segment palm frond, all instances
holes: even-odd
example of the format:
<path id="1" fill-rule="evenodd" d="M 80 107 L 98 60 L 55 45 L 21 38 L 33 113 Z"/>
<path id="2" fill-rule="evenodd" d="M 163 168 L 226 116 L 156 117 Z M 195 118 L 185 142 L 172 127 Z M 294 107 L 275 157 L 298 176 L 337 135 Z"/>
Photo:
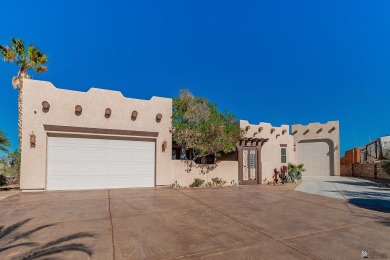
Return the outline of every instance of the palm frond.
<path id="1" fill-rule="evenodd" d="M 47 67 L 45 66 L 40 66 L 35 68 L 36 73 L 40 73 L 47 72 Z"/>
<path id="2" fill-rule="evenodd" d="M 12 62 L 15 58 L 15 54 L 8 46 L 4 46 L 0 45 L 0 55 L 3 57 L 4 61 L 8 62 Z"/>
<path id="3" fill-rule="evenodd" d="M 1 129 L 0 131 L 0 151 L 7 152 L 8 150 L 4 147 L 9 147 L 11 145 L 9 140 L 5 134 Z"/>
<path id="4" fill-rule="evenodd" d="M 25 59 L 25 46 L 22 39 L 13 38 L 11 39 L 12 45 L 12 47 L 15 52 L 20 58 L 21 59 Z"/>
<path id="5" fill-rule="evenodd" d="M 13 85 L 14 89 L 17 89 L 21 87 L 22 83 L 22 79 L 18 78 L 20 77 L 14 76 L 12 79 L 12 87 Z"/>
<path id="6" fill-rule="evenodd" d="M 47 63 L 48 60 L 46 55 L 41 52 L 38 48 L 32 45 L 31 44 L 28 48 L 28 57 L 29 59 L 32 63 L 32 67 L 34 67 L 42 65 L 46 63 Z"/>

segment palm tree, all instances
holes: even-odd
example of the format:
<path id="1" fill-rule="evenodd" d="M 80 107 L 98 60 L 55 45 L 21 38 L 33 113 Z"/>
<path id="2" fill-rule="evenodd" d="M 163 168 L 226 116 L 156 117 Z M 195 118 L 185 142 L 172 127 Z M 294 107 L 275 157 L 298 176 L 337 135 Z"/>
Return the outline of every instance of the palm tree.
<path id="1" fill-rule="evenodd" d="M 45 65 L 48 60 L 46 55 L 41 52 L 38 48 L 33 45 L 29 45 L 26 50 L 23 40 L 14 38 L 11 38 L 11 47 L 7 46 L 0 45 L 0 54 L 6 62 L 14 62 L 18 65 L 19 69 L 17 75 L 12 78 L 12 84 L 15 89 L 18 89 L 18 119 L 19 141 L 19 145 L 21 150 L 22 132 L 22 95 L 23 79 L 29 79 L 31 75 L 27 74 L 28 70 L 33 69 L 37 73 L 47 72 L 47 67 L 43 65 Z"/>
<path id="2" fill-rule="evenodd" d="M 10 144 L 9 140 L 5 134 L 1 129 L 0 131 L 0 151 L 4 152 L 8 152 L 8 150 L 4 147 L 9 147 L 10 145 Z"/>

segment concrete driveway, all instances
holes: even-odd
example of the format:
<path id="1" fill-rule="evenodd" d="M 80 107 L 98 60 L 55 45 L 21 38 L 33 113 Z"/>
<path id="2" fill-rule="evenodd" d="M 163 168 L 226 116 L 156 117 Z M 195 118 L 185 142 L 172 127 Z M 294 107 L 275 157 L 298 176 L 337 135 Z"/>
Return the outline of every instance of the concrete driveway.
<path id="1" fill-rule="evenodd" d="M 316 177 L 304 176 L 302 183 L 294 189 L 298 191 L 345 200 L 352 204 L 358 205 L 362 207 L 366 207 L 375 210 L 390 211 L 390 189 L 378 187 L 377 183 L 369 180 L 356 178 L 336 176 L 322 177 Z"/>
<path id="2" fill-rule="evenodd" d="M 34 259 L 38 257 L 42 259 L 131 259 L 326 259 L 360 259 L 362 250 L 369 249 L 370 255 L 377 254 L 390 256 L 390 217 L 388 213 L 366 209 L 337 199 L 293 191 L 286 185 L 280 187 L 268 186 L 254 186 L 206 189 L 181 189 L 177 190 L 165 188 L 147 189 L 130 189 L 31 193 L 21 193 L 0 201 L 0 222 L 3 227 L 0 232 L 0 259 Z"/>

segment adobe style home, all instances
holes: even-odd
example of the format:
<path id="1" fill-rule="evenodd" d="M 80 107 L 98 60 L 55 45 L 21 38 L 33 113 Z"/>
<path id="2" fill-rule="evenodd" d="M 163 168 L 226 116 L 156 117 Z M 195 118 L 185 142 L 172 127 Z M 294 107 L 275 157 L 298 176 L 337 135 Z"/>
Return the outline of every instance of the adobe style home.
<path id="1" fill-rule="evenodd" d="M 176 156 L 178 152 L 172 145 L 171 124 L 172 102 L 170 98 L 153 97 L 149 100 L 126 98 L 119 92 L 93 88 L 86 92 L 59 89 L 49 82 L 32 80 L 24 80 L 23 89 L 23 113 L 21 181 L 20 186 L 23 191 L 95 189 L 170 186 L 173 182 L 186 187 L 193 182 L 194 178 L 202 178 L 209 182 L 214 177 L 222 178 L 229 184 L 260 184 L 271 180 L 275 168 L 279 169 L 289 163 L 304 163 L 306 170 L 305 175 L 325 176 L 330 175 L 339 175 L 339 121 L 331 121 L 325 124 L 313 123 L 306 125 L 299 125 L 275 127 L 268 123 L 252 124 L 242 120 L 238 123 L 245 132 L 245 136 L 238 142 L 236 151 L 223 156 L 215 168 L 204 174 L 198 166 L 190 167 Z"/>

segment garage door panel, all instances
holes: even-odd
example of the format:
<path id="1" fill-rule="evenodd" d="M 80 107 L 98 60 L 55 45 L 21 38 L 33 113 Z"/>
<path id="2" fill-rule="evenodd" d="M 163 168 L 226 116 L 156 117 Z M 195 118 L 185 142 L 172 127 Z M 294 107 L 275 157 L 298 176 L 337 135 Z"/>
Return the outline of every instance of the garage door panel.
<path id="1" fill-rule="evenodd" d="M 318 141 L 314 141 L 312 142 L 305 142 L 299 143 L 297 148 L 298 152 L 298 163 L 303 163 L 306 171 L 305 171 L 304 175 L 311 176 L 330 176 L 330 157 L 329 153 L 330 149 L 328 142 Z"/>
<path id="2" fill-rule="evenodd" d="M 114 188 L 137 187 L 154 187 L 155 173 L 155 143 L 151 142 L 120 140 L 73 138 L 53 137 L 49 137 L 48 148 L 48 174 L 47 189 L 52 190 L 81 189 L 99 189 Z"/>
<path id="3" fill-rule="evenodd" d="M 72 162 L 76 160 L 77 158 L 77 150 L 75 149 L 62 149 L 54 148 L 50 150 L 49 151 L 48 156 L 50 161 L 55 162 L 68 162 L 66 161 Z"/>
<path id="4" fill-rule="evenodd" d="M 106 154 L 105 150 L 85 150 L 79 149 L 81 150 L 77 151 L 77 160 L 87 162 L 87 161 L 94 162 L 104 161 L 106 156 Z"/>
<path id="5" fill-rule="evenodd" d="M 150 163 L 154 163 L 154 156 L 150 154 L 151 153 L 144 151 L 146 152 L 135 152 L 132 154 L 133 158 L 134 161 L 137 162 L 144 163 L 148 162 Z"/>

